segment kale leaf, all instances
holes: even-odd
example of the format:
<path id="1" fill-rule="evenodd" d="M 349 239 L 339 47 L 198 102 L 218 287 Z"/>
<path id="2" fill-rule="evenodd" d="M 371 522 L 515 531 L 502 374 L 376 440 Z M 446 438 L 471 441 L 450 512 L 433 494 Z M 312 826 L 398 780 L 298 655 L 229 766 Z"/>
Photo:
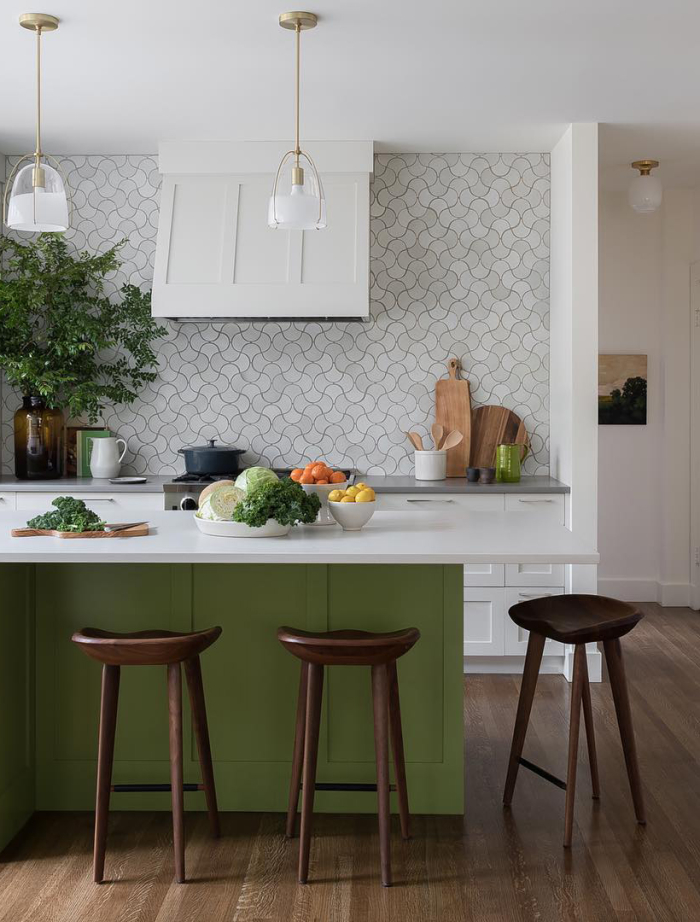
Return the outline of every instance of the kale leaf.
<path id="1" fill-rule="evenodd" d="M 271 518 L 280 524 L 294 526 L 298 521 L 309 525 L 315 521 L 321 505 L 317 493 L 307 494 L 299 484 L 288 478 L 277 481 L 264 483 L 250 492 L 236 506 L 233 513 L 233 521 L 246 524 L 252 527 L 261 527 Z"/>
<path id="2" fill-rule="evenodd" d="M 52 504 L 57 510 L 36 516 L 28 521 L 27 525 L 32 528 L 71 532 L 94 531 L 100 531 L 104 529 L 105 522 L 95 513 L 87 507 L 84 501 L 67 496 L 62 496 L 53 500 Z"/>

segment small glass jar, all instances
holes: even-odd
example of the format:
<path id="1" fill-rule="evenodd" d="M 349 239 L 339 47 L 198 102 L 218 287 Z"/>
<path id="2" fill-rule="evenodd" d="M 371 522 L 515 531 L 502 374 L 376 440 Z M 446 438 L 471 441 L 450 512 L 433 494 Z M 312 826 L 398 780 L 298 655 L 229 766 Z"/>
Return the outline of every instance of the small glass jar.
<path id="1" fill-rule="evenodd" d="M 64 430 L 64 416 L 60 409 L 46 407 L 43 398 L 34 396 L 23 396 L 23 406 L 14 414 L 14 452 L 16 477 L 25 480 L 53 479 L 61 477 L 63 472 Z"/>

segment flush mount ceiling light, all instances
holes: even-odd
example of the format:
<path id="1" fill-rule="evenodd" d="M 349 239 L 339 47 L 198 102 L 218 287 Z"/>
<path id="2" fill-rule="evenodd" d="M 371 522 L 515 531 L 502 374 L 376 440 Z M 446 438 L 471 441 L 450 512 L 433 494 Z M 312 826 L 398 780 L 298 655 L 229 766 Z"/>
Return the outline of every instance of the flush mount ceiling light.
<path id="1" fill-rule="evenodd" d="M 26 13 L 19 17 L 19 25 L 36 33 L 36 140 L 34 153 L 25 155 L 17 163 L 8 178 L 3 203 L 3 214 L 5 225 L 13 230 L 31 232 L 63 232 L 69 227 L 69 212 L 66 185 L 60 166 L 54 158 L 41 151 L 41 33 L 57 30 L 59 21 L 56 17 L 41 13 Z"/>
<path id="2" fill-rule="evenodd" d="M 284 155 L 276 173 L 268 210 L 268 225 L 272 228 L 295 230 L 307 230 L 320 229 L 326 227 L 326 205 L 321 181 L 315 165 L 309 154 L 300 147 L 299 132 L 300 88 L 300 31 L 316 28 L 318 18 L 312 13 L 298 11 L 281 14 L 278 22 L 283 29 L 295 30 L 296 59 L 295 68 L 295 147 Z M 302 166 L 305 161 L 307 169 Z"/>
<path id="3" fill-rule="evenodd" d="M 631 163 L 631 167 L 639 171 L 639 175 L 634 178 L 630 184 L 628 191 L 628 197 L 629 203 L 634 210 L 640 213 L 649 213 L 658 209 L 661 205 L 663 192 L 660 180 L 655 176 L 651 176 L 651 170 L 659 166 L 659 160 L 640 160 Z"/>

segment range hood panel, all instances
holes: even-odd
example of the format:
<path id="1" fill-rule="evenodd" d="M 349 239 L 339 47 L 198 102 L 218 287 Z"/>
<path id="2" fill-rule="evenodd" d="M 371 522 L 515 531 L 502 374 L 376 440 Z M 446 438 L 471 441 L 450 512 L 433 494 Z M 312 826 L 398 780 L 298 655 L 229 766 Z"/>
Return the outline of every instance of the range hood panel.
<path id="1" fill-rule="evenodd" d="M 162 318 L 242 319 L 271 318 L 367 318 L 369 313 L 369 170 L 339 171 L 328 169 L 322 174 L 329 218 L 328 227 L 320 231 L 285 231 L 267 227 L 267 205 L 274 173 L 250 171 L 254 161 L 265 167 L 281 149 L 279 145 L 265 146 L 265 157 L 252 158 L 246 145 L 237 159 L 235 145 L 225 145 L 225 155 L 216 159 L 211 150 L 212 142 L 203 143 L 200 159 L 195 144 L 187 142 L 180 157 L 161 151 L 161 170 L 164 174 L 152 302 L 154 316 Z M 346 145 L 338 145 L 340 157 L 325 156 L 328 164 L 354 165 Z M 237 172 L 225 169 L 236 159 L 249 169 Z M 356 165 L 367 166 L 366 143 Z M 164 163 L 176 168 L 172 173 L 163 171 Z"/>

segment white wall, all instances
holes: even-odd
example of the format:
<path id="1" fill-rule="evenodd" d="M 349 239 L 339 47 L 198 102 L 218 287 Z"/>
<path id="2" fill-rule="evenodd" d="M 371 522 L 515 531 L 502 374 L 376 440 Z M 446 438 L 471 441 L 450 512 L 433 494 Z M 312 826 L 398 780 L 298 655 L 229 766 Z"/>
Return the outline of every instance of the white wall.
<path id="1" fill-rule="evenodd" d="M 690 423 L 689 274 L 694 255 L 694 198 L 688 190 L 665 190 L 663 207 L 656 213 L 640 216 L 629 207 L 625 193 L 603 192 L 600 198 L 600 286 L 599 349 L 601 353 L 639 353 L 648 355 L 648 417 L 646 426 L 599 426 L 599 591 L 631 601 L 658 601 L 668 605 L 688 605 L 690 502 Z"/>

